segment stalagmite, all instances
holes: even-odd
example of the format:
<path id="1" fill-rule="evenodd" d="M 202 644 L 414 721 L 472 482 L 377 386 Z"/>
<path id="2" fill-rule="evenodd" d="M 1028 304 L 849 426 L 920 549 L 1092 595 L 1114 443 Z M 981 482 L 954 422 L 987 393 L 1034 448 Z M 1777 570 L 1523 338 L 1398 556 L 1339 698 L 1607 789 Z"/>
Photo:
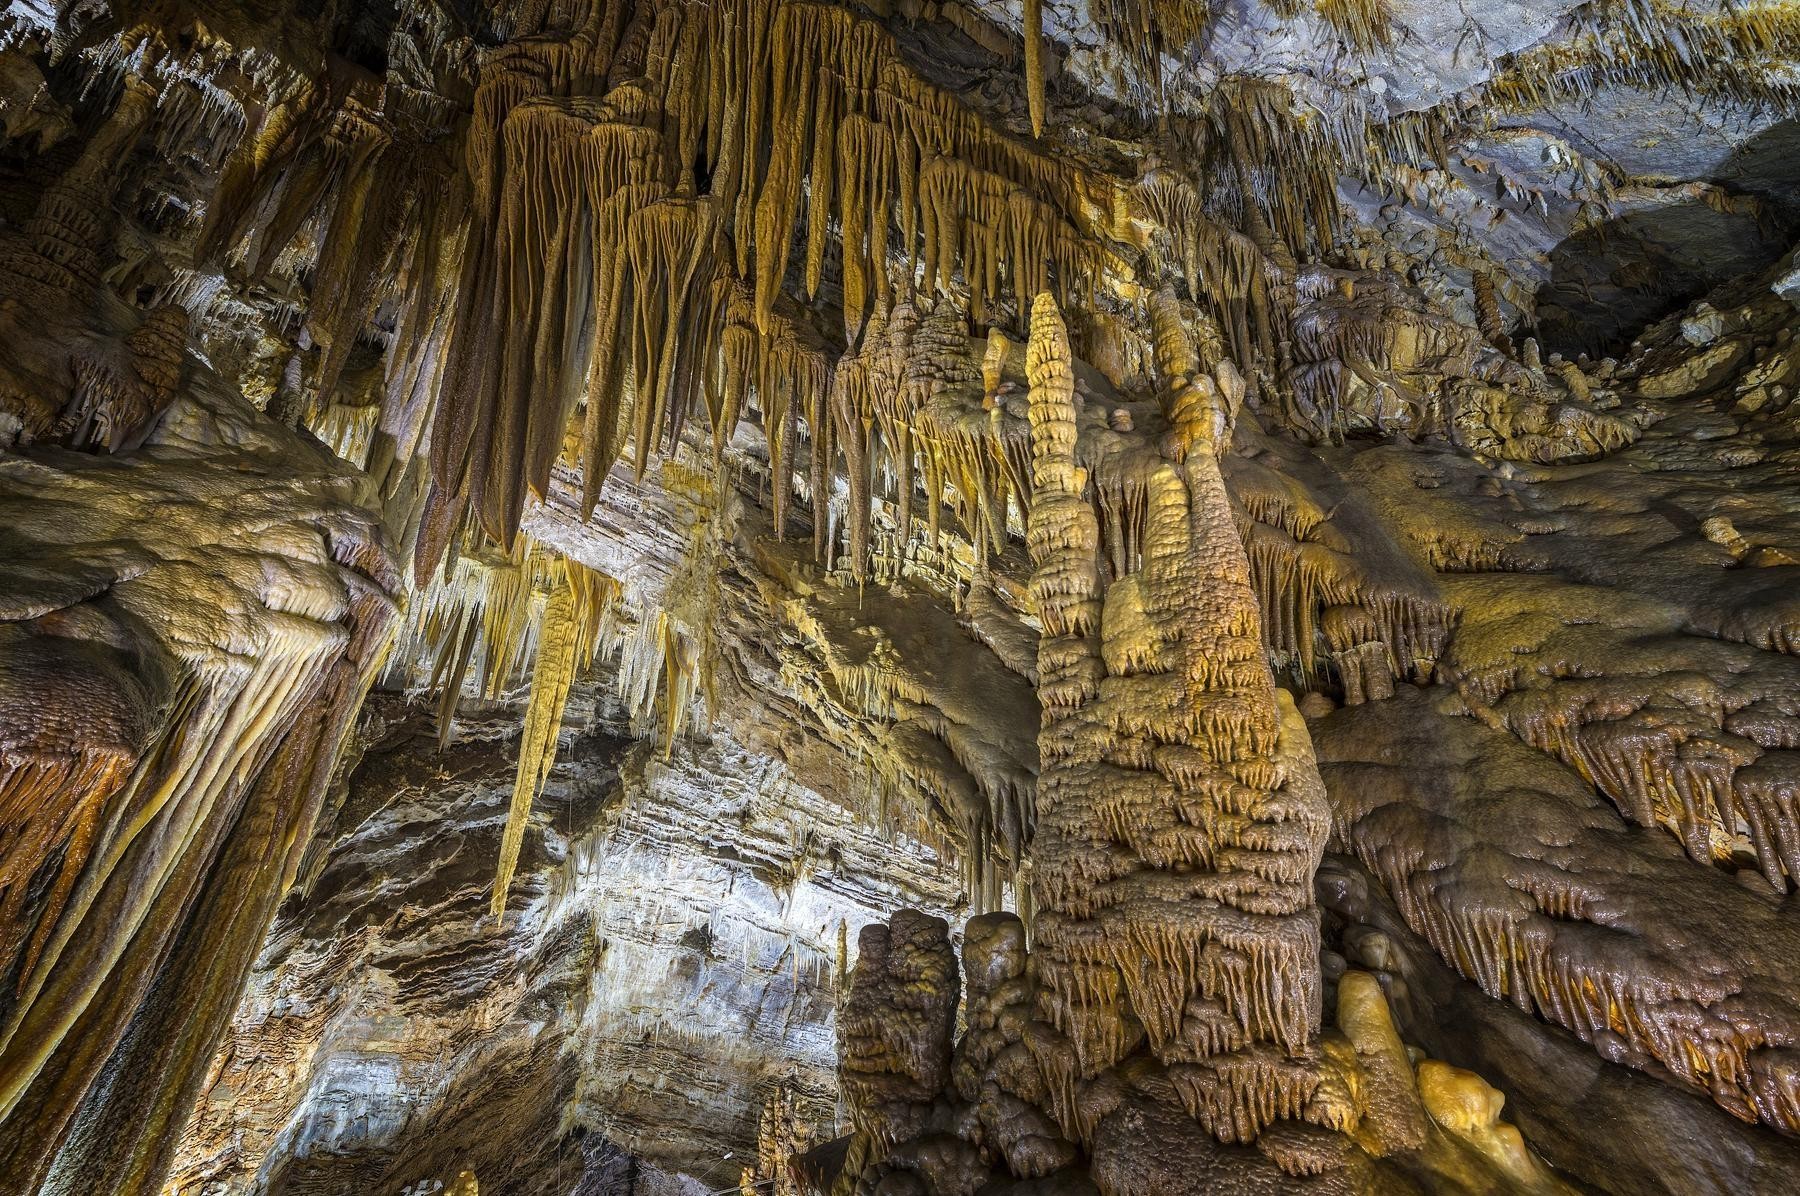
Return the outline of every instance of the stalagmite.
<path id="1" fill-rule="evenodd" d="M 859 936 L 857 974 L 838 1024 L 843 1079 L 860 1132 L 878 1146 L 892 1146 L 921 1132 L 932 1101 L 948 1080 L 952 1032 L 959 993 L 958 968 L 943 921 L 902 909 L 885 924 L 865 927 Z"/>
<path id="2" fill-rule="evenodd" d="M 1142 1034 L 1171 1072 L 1190 1109 L 1222 1141 L 1250 1141 L 1269 1119 L 1301 1115 L 1314 1082 L 1303 1056 L 1318 1019 L 1318 991 L 1295 981 L 1318 942 L 1309 878 L 1323 848 L 1324 807 L 1303 731 L 1290 703 L 1283 717 L 1260 653 L 1247 567 L 1215 461 L 1230 430 L 1204 421 L 1183 424 L 1184 474 L 1166 466 L 1152 479 L 1142 574 L 1113 583 L 1098 620 L 1096 584 L 1062 579 L 1095 576 L 1093 537 L 1049 532 L 1057 501 L 1074 502 L 1092 527 L 1073 462 L 1066 341 L 1053 305 L 1043 296 L 1034 311 L 1032 353 L 1036 492 L 1033 502 L 1034 585 L 1047 632 L 1076 632 L 1066 647 L 1047 636 L 1039 652 L 1040 689 L 1046 711 L 1035 882 L 1043 1013 L 1072 1040 L 1080 1079 L 1116 1064 Z M 1065 1131 L 1085 1140 L 1094 1132 L 1067 1106 L 1058 1109 Z M 1080 637 L 1099 629 L 1099 652 Z"/>

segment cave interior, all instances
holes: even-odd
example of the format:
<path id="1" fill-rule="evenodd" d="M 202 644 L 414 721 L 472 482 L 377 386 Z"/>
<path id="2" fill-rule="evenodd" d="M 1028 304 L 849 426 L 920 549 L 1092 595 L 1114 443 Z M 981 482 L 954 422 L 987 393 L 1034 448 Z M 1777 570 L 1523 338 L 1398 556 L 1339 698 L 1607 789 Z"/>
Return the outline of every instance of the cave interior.
<path id="1" fill-rule="evenodd" d="M 14 0 L 0 10 L 0 1196 L 1274 1196 L 1735 1196 L 1800 1192 L 1800 7 L 1778 0 Z"/>

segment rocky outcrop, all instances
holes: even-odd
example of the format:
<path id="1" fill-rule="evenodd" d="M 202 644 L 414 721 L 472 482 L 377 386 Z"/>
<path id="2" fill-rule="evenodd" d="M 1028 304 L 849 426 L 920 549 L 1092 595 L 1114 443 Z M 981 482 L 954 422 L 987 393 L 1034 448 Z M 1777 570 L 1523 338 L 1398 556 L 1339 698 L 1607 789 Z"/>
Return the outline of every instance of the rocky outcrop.
<path id="1" fill-rule="evenodd" d="M 841 798 L 810 788 L 777 760 L 756 757 L 721 726 L 707 743 L 679 742 L 667 756 L 633 737 L 607 677 L 578 685 L 556 763 L 534 809 L 503 921 L 488 913 L 488 896 L 511 783 L 520 716 L 506 710 L 463 712 L 454 741 L 439 755 L 432 713 L 397 697 L 379 699 L 331 827 L 314 846 L 318 862 L 278 915 L 186 1133 L 169 1192 L 410 1190 L 468 1169 L 499 1191 L 599 1190 L 608 1151 L 721 1188 L 737 1180 L 739 1159 L 753 1154 L 764 1100 L 784 1090 L 828 1129 L 835 1116 L 833 1029 L 842 997 L 846 933 L 896 904 L 955 902 L 954 875 L 922 847 L 898 856 Z"/>

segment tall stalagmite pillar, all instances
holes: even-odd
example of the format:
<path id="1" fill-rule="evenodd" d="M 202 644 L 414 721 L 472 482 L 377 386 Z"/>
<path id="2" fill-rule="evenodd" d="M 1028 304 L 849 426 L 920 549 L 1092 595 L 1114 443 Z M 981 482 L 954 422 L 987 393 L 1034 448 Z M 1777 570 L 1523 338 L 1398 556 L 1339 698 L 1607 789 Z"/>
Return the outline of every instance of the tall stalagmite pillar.
<path id="1" fill-rule="evenodd" d="M 1077 1090 L 1087 1081 L 1145 1045 L 1161 1063 L 1192 1114 L 1222 1141 L 1250 1142 L 1271 1120 L 1303 1116 L 1317 1079 L 1311 1055 L 1320 1020 L 1319 931 L 1311 884 L 1328 834 L 1328 813 L 1307 733 L 1290 699 L 1276 688 L 1262 652 L 1259 614 L 1216 455 L 1229 441 L 1234 404 L 1172 396 L 1171 459 L 1151 476 L 1143 569 L 1102 589 L 1095 518 L 1076 459 L 1076 411 L 1067 331 L 1051 297 L 1041 294 L 1034 305 L 1028 361 L 1035 489 L 1029 529 L 1034 595 L 1043 624 L 1039 663 L 1043 721 L 1034 880 L 1041 1015 L 1065 1036 L 1072 1050 L 1043 1052 L 1065 1131 L 1084 1141 L 1092 1135 Z M 1208 394 L 1230 390 L 1228 376 L 1199 389 Z"/>

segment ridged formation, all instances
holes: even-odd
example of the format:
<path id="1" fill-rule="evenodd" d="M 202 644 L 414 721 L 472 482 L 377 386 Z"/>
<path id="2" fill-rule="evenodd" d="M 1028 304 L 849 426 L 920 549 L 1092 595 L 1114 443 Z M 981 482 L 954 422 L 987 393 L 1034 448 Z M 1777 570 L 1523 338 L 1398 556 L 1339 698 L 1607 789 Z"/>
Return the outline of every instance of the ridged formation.
<path id="1" fill-rule="evenodd" d="M 1319 928 L 1310 888 L 1329 824 L 1308 738 L 1289 698 L 1277 694 L 1262 655 L 1255 600 L 1215 454 L 1228 430 L 1198 420 L 1182 435 L 1192 451 L 1151 478 L 1143 569 L 1100 592 L 1094 518 L 1074 459 L 1071 361 L 1061 318 L 1047 294 L 1035 303 L 1030 351 L 1035 493 L 1032 508 L 1033 592 L 1046 633 L 1039 650 L 1040 695 L 1044 704 L 1034 886 L 1041 1011 L 1073 1046 L 1073 1058 L 1042 1057 L 1065 1095 L 1057 1110 L 1066 1134 L 1089 1137 L 1074 1090 L 1144 1043 L 1167 1066 L 1190 1111 L 1223 1141 L 1251 1141 L 1270 1120 L 1303 1116 L 1316 1081 L 1308 1053 L 1321 1017 L 1314 970 Z"/>

